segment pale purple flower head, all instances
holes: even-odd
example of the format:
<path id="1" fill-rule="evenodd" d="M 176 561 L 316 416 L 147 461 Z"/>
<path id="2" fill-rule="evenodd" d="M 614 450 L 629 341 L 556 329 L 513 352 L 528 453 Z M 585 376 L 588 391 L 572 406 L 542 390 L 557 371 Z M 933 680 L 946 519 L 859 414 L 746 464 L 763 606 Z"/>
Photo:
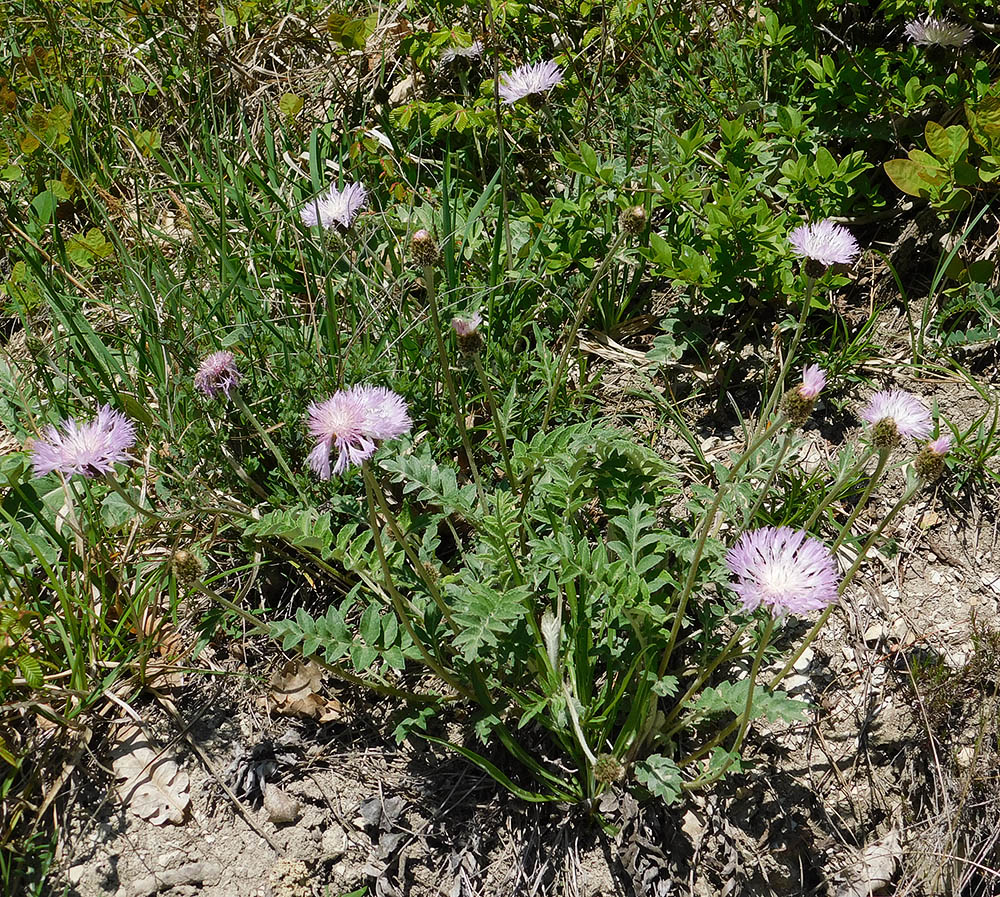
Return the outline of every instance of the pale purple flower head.
<path id="1" fill-rule="evenodd" d="M 452 319 L 451 325 L 456 334 L 461 338 L 471 336 L 477 332 L 483 320 L 480 312 L 476 311 L 472 315 L 466 316 L 457 316 Z"/>
<path id="2" fill-rule="evenodd" d="M 475 59 L 481 57 L 483 52 L 483 46 L 482 41 L 476 40 L 468 47 L 454 47 L 447 49 L 442 53 L 440 58 L 443 65 L 451 63 L 457 59 Z"/>
<path id="3" fill-rule="evenodd" d="M 800 615 L 825 608 L 837 599 L 839 579 L 834 558 L 829 550 L 823 543 L 804 532 L 787 527 L 766 527 L 744 533 L 727 554 L 726 563 L 738 581 L 730 585 L 741 598 L 744 608 L 750 612 L 763 605 L 777 618 L 793 615 Z"/>
<path id="4" fill-rule="evenodd" d="M 528 96 L 549 91 L 562 81 L 563 75 L 559 66 L 551 61 L 544 61 L 539 63 L 522 65 L 500 76 L 499 87 L 499 94 L 504 104 L 511 105 Z"/>
<path id="5" fill-rule="evenodd" d="M 202 361 L 194 378 L 194 386 L 207 397 L 212 398 L 221 393 L 228 397 L 230 393 L 238 384 L 240 380 L 240 374 L 237 368 L 232 353 L 228 351 L 219 351 L 206 356 Z"/>
<path id="6" fill-rule="evenodd" d="M 907 24 L 904 29 L 907 36 L 917 45 L 958 48 L 969 42 L 973 36 L 973 29 L 942 19 L 928 16 L 921 20 L 914 20 Z"/>
<path id="7" fill-rule="evenodd" d="M 34 473 L 39 477 L 56 470 L 67 476 L 75 474 L 92 477 L 113 472 L 116 463 L 127 459 L 127 450 L 134 444 L 136 437 L 134 424 L 122 414 L 106 405 L 101 407 L 93 420 L 83 423 L 70 419 L 64 420 L 60 429 L 50 425 L 44 433 L 45 439 L 36 441 L 32 449 Z"/>
<path id="8" fill-rule="evenodd" d="M 932 430 L 932 422 L 930 412 L 920 399 L 912 394 L 901 390 L 879 391 L 872 395 L 868 403 L 860 413 L 862 419 L 873 425 L 878 425 L 881 421 L 889 420 L 893 422 L 897 431 L 900 436 L 917 439 L 926 439 Z"/>
<path id="9" fill-rule="evenodd" d="M 952 440 L 950 433 L 946 433 L 939 436 L 935 439 L 929 442 L 927 447 L 936 455 L 943 456 L 947 454 L 951 447 Z"/>
<path id="10" fill-rule="evenodd" d="M 300 211 L 302 221 L 309 227 L 319 225 L 326 229 L 336 226 L 346 230 L 351 226 L 358 213 L 364 208 L 367 202 L 367 191 L 362 183 L 348 183 L 341 191 L 333 184 L 327 193 L 305 204 Z"/>
<path id="11" fill-rule="evenodd" d="M 802 225 L 790 231 L 789 240 L 795 254 L 799 257 L 819 263 L 823 268 L 836 264 L 851 264 L 860 253 L 859 245 L 848 229 L 828 219 Z"/>
<path id="12" fill-rule="evenodd" d="M 825 386 L 827 381 L 825 371 L 817 364 L 807 366 L 803 369 L 802 382 L 798 389 L 799 394 L 804 398 L 808 399 L 812 399 L 816 398 Z"/>
<path id="13" fill-rule="evenodd" d="M 310 433 L 317 441 L 308 458 L 309 465 L 321 479 L 328 480 L 331 476 L 330 454 L 335 448 L 338 455 L 331 473 L 339 474 L 352 464 L 360 464 L 372 456 L 376 448 L 376 441 L 395 438 L 409 431 L 412 425 L 403 399 L 395 393 L 382 387 L 357 385 L 339 391 L 323 403 L 310 403 L 308 426 Z"/>

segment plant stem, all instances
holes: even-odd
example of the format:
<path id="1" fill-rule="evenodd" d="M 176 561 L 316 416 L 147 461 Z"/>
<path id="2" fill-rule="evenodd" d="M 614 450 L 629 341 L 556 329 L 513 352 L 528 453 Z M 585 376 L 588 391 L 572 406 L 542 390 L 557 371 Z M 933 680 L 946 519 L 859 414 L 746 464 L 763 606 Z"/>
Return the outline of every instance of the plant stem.
<path id="1" fill-rule="evenodd" d="M 243 415 L 251 424 L 274 457 L 283 473 L 301 501 L 308 502 L 307 498 L 299 486 L 283 455 L 266 430 L 246 403 L 238 390 L 231 391 L 230 396 Z"/>
<path id="2" fill-rule="evenodd" d="M 566 334 L 563 348 L 546 404 L 540 431 L 544 432 L 548 426 L 556 397 L 564 377 L 569 355 L 575 343 L 575 338 L 583 319 L 589 310 L 590 305 L 600 281 L 613 262 L 619 249 L 626 239 L 628 235 L 623 229 L 612 244 L 582 297 L 573 320 Z"/>
<path id="3" fill-rule="evenodd" d="M 397 615 L 428 668 L 455 691 L 470 700 L 474 700 L 474 696 L 460 685 L 434 658 L 414 628 L 404 599 L 395 586 L 385 553 L 376 511 L 376 503 L 372 488 L 372 479 L 369 475 L 365 480 L 369 518 L 377 553 L 390 600 Z"/>
<path id="4" fill-rule="evenodd" d="M 739 731 L 724 765 L 719 769 L 705 776 L 700 776 L 689 784 L 689 788 L 703 787 L 721 779 L 731 766 L 739 752 L 749 727 L 756 680 L 759 673 L 765 651 L 769 643 L 774 627 L 775 621 L 773 616 L 769 616 L 767 623 L 752 664 L 748 679 L 747 699 L 742 717 L 739 723 Z M 724 735 L 714 740 L 716 744 L 724 740 Z M 731 725 L 726 731 L 731 731 Z"/>
<path id="5" fill-rule="evenodd" d="M 801 313 L 772 392 L 758 421 L 757 430 L 762 426 L 766 426 L 766 422 L 776 406 L 784 390 L 784 382 L 791 365 L 803 332 L 810 309 L 813 291 L 816 279 L 807 275 L 806 286 Z"/>
<path id="6" fill-rule="evenodd" d="M 795 429 L 788 427 L 777 456 L 774 461 L 768 477 L 763 486 L 759 489 L 757 498 L 746 518 L 748 525 L 752 525 L 755 517 L 762 505 L 765 497 L 775 479 L 786 454 L 790 446 L 795 433 Z"/>
<path id="7" fill-rule="evenodd" d="M 441 327 L 436 295 L 435 267 L 431 265 L 423 267 L 423 275 L 431 320 L 446 388 L 475 485 L 482 513 L 486 513 L 487 507 L 484 489 L 474 455 L 463 415 L 460 407 L 451 372 L 450 365 Z"/>
<path id="8" fill-rule="evenodd" d="M 675 612 L 675 616 L 667 646 L 662 656 L 659 668 L 658 678 L 662 678 L 673 650 L 682 624 L 684 612 L 692 591 L 708 537 L 723 497 L 736 474 L 743 465 L 772 434 L 784 424 L 784 418 L 779 418 L 774 425 L 755 438 L 733 465 L 725 481 L 720 484 L 712 504 L 706 513 L 699 528 L 693 556 Z"/>
<path id="9" fill-rule="evenodd" d="M 511 491 L 516 491 L 518 486 L 517 481 L 513 474 L 506 434 L 498 410 L 495 400 L 493 390 L 482 362 L 481 353 L 477 351 L 473 355 L 473 362 L 482 384 L 495 429 L 500 448 L 505 471 Z"/>
<path id="10" fill-rule="evenodd" d="M 376 501 L 394 538 L 403 549 L 415 573 L 428 590 L 443 616 L 455 633 L 459 631 L 451 615 L 450 609 L 444 600 L 437 584 L 427 572 L 402 530 L 395 515 L 389 507 L 380 485 L 366 462 L 361 465 L 368 496 Z"/>
<path id="11" fill-rule="evenodd" d="M 823 500 L 816 508 L 802 527 L 804 531 L 809 532 L 821 514 L 839 495 L 841 490 L 848 480 L 852 478 L 858 471 L 862 470 L 875 450 L 870 444 L 861 458 L 845 470 L 828 490 Z"/>
<path id="12" fill-rule="evenodd" d="M 866 505 L 886 466 L 891 452 L 889 449 L 879 449 L 879 458 L 875 469 L 860 499 L 829 550 L 835 555 L 859 515 Z"/>

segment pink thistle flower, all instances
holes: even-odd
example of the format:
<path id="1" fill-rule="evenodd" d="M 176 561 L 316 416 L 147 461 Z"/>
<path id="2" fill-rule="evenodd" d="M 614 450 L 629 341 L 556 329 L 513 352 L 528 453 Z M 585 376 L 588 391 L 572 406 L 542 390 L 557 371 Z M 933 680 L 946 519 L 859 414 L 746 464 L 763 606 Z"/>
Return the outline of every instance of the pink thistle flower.
<path id="1" fill-rule="evenodd" d="M 240 380 L 240 374 L 236 366 L 233 354 L 228 351 L 219 351 L 206 356 L 202 361 L 194 378 L 194 386 L 208 398 L 214 398 L 218 393 L 222 393 L 228 398 L 231 391 L 236 388 Z"/>
<path id="2" fill-rule="evenodd" d="M 928 443 L 928 449 L 937 455 L 942 456 L 946 455 L 949 451 L 952 443 L 952 439 L 950 434 L 946 433 L 939 436 L 934 440 Z"/>
<path id="3" fill-rule="evenodd" d="M 815 399 L 826 385 L 827 381 L 825 371 L 817 364 L 807 366 L 803 369 L 802 382 L 798 389 L 800 396 L 807 399 Z"/>
<path id="4" fill-rule="evenodd" d="M 745 610 L 752 611 L 763 605 L 777 618 L 793 615 L 800 615 L 825 608 L 837 599 L 839 578 L 833 556 L 823 543 L 804 532 L 787 527 L 768 527 L 744 533 L 727 554 L 725 562 L 738 581 L 730 586 L 740 596 Z"/>
<path id="5" fill-rule="evenodd" d="M 483 320 L 481 315 L 478 311 L 469 316 L 457 316 L 452 319 L 451 325 L 456 334 L 459 338 L 468 337 L 476 333 Z"/>
<path id="6" fill-rule="evenodd" d="M 932 424 L 930 412 L 919 398 L 903 390 L 880 391 L 872 395 L 868 403 L 860 414 L 862 419 L 873 425 L 879 425 L 884 421 L 890 421 L 900 436 L 917 439 L 926 439 L 931 432 Z"/>
<path id="7" fill-rule="evenodd" d="M 453 62 L 457 59 L 477 59 L 481 57 L 483 52 L 483 43 L 479 40 L 475 40 L 469 47 L 452 47 L 442 52 L 440 59 L 442 64 L 446 65 Z"/>
<path id="8" fill-rule="evenodd" d="M 928 16 L 921 20 L 914 20 L 907 24 L 904 30 L 907 36 L 917 45 L 958 48 L 969 42 L 973 36 L 973 29 L 942 19 Z"/>
<path id="9" fill-rule="evenodd" d="M 367 190 L 362 183 L 349 183 L 341 191 L 333 184 L 327 193 L 305 204 L 300 211 L 301 220 L 309 227 L 319 225 L 326 229 L 337 226 L 344 230 L 349 228 L 358 214 L 367 204 Z"/>
<path id="10" fill-rule="evenodd" d="M 127 450 L 134 444 L 136 437 L 134 424 L 121 413 L 104 404 L 95 418 L 84 424 L 72 419 L 62 421 L 62 431 L 52 425 L 45 430 L 45 440 L 38 440 L 32 448 L 34 473 L 38 477 L 57 470 L 67 476 L 75 474 L 92 477 L 113 472 L 115 464 L 127 459 Z"/>
<path id="11" fill-rule="evenodd" d="M 859 245 L 849 230 L 827 218 L 818 222 L 801 225 L 790 232 L 789 241 L 795 254 L 802 258 L 816 262 L 825 268 L 835 264 L 851 264 L 860 253 Z"/>
<path id="12" fill-rule="evenodd" d="M 338 391 L 323 403 L 310 403 L 308 426 L 310 433 L 317 441 L 308 458 L 309 467 L 324 481 L 331 478 L 330 454 L 336 449 L 337 458 L 331 473 L 340 475 L 351 464 L 358 465 L 372 456 L 376 448 L 376 441 L 394 438 L 408 432 L 412 425 L 403 398 L 385 388 L 356 385 L 347 389 Z"/>
<path id="13" fill-rule="evenodd" d="M 525 64 L 500 76 L 498 91 L 504 104 L 511 105 L 528 96 L 546 92 L 561 83 L 563 75 L 559 66 L 551 60 L 533 64 Z"/>

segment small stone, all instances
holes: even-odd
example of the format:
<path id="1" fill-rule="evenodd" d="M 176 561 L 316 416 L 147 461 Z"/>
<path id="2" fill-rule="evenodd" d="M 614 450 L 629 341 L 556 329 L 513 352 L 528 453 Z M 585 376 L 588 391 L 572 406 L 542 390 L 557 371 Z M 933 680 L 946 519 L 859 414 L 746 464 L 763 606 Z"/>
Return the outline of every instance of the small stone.
<path id="1" fill-rule="evenodd" d="M 941 584 L 943 580 L 941 572 L 937 570 L 932 570 L 930 573 L 929 580 L 931 584 L 937 585 Z"/>
<path id="2" fill-rule="evenodd" d="M 348 837 L 346 832 L 339 824 L 331 823 L 322 834 L 321 848 L 323 857 L 331 861 L 337 861 L 345 855 L 348 847 Z"/>
<path id="3" fill-rule="evenodd" d="M 263 799 L 263 805 L 268 814 L 269 821 L 276 825 L 290 824 L 296 822 L 301 814 L 301 808 L 299 803 L 284 791 L 276 786 L 269 784 L 265 784 Z"/>
<path id="4" fill-rule="evenodd" d="M 806 688 L 810 683 L 810 678 L 807 676 L 794 674 L 786 677 L 782 683 L 785 689 L 789 694 L 793 694 Z"/>
<path id="5" fill-rule="evenodd" d="M 67 874 L 70 885 L 75 887 L 79 885 L 86 871 L 86 864 L 81 864 L 70 867 Z"/>
<path id="6" fill-rule="evenodd" d="M 963 769 L 970 769 L 976 758 L 976 749 L 972 746 L 965 746 L 958 751 L 955 756 L 956 762 L 959 767 Z"/>
<path id="7" fill-rule="evenodd" d="M 887 635 L 887 629 L 884 624 L 877 622 L 868 626 L 864 634 L 863 638 L 866 643 L 876 643 L 884 639 Z"/>
<path id="8" fill-rule="evenodd" d="M 910 641 L 907 637 L 909 630 L 907 622 L 905 618 L 900 617 L 893 622 L 892 629 L 892 636 L 898 641 L 902 643 L 907 643 Z"/>
<path id="9" fill-rule="evenodd" d="M 810 665 L 814 656 L 814 649 L 810 647 L 804 650 L 801 655 L 796 661 L 793 667 L 794 670 L 799 673 L 804 673 Z"/>

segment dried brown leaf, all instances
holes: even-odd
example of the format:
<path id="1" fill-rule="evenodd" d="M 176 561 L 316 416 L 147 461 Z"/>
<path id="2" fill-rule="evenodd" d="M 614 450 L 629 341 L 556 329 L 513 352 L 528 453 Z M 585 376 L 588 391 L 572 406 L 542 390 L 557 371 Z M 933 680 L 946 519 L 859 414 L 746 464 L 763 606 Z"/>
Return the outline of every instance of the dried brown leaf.
<path id="1" fill-rule="evenodd" d="M 190 801 L 188 774 L 179 768 L 176 762 L 164 756 L 150 744 L 137 728 L 131 726 L 125 733 L 113 759 L 113 770 L 119 780 L 118 791 L 120 797 L 136 815 L 159 826 L 169 822 L 178 824 L 184 821 L 185 812 Z"/>
<path id="2" fill-rule="evenodd" d="M 313 661 L 304 661 L 298 658 L 289 661 L 273 674 L 270 681 L 269 703 L 272 709 L 284 715 L 304 717 L 326 722 L 339 718 L 342 709 L 338 700 L 326 698 L 321 694 L 323 669 Z"/>

